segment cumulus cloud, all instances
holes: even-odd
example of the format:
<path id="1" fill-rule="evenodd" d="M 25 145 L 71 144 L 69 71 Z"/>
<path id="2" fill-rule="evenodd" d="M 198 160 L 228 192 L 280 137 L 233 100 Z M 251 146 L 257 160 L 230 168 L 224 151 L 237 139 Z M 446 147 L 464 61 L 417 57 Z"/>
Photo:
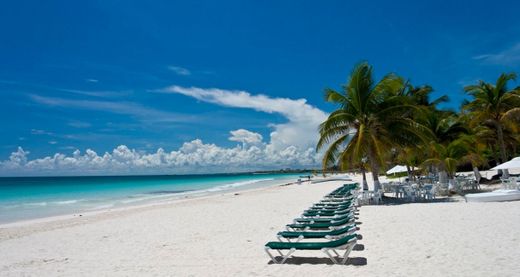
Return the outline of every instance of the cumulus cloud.
<path id="1" fill-rule="evenodd" d="M 118 146 L 110 152 L 99 154 L 89 148 L 83 153 L 78 150 L 69 155 L 58 153 L 47 157 L 28 160 L 29 152 L 20 147 L 10 155 L 9 159 L 0 162 L 0 175 L 73 175 L 112 174 L 130 174 L 185 173 L 230 172 L 291 167 L 295 168 L 310 167 L 316 166 L 319 162 L 319 158 L 311 148 L 300 152 L 296 147 L 291 146 L 280 151 L 273 149 L 270 145 L 262 144 L 243 147 L 224 148 L 213 144 L 209 144 L 198 139 L 184 143 L 179 149 L 168 152 L 161 148 L 152 153 L 144 153 L 123 145 Z"/>
<path id="2" fill-rule="evenodd" d="M 214 88 L 204 89 L 206 88 L 172 86 L 159 90 L 159 92 L 180 94 L 192 97 L 198 100 L 228 107 L 243 108 L 247 108 L 266 113 L 275 113 L 280 114 L 287 118 L 288 122 L 280 124 L 272 124 L 273 130 L 270 135 L 270 143 L 275 149 L 282 150 L 290 146 L 294 146 L 300 149 L 314 148 L 318 139 L 318 135 L 317 131 L 319 124 L 323 122 L 327 117 L 326 113 L 315 107 L 308 104 L 305 99 L 274 98 L 261 94 L 253 95 L 245 91 L 233 91 Z"/>
<path id="3" fill-rule="evenodd" d="M 239 130 L 230 131 L 231 136 L 229 138 L 230 141 L 234 141 L 243 143 L 244 144 L 257 144 L 261 142 L 263 138 L 260 134 L 243 129 L 237 129 Z"/>
<path id="4" fill-rule="evenodd" d="M 0 162 L 0 166 L 4 169 L 8 169 L 20 167 L 24 166 L 27 162 L 27 155 L 31 152 L 25 151 L 24 151 L 22 147 L 18 147 L 16 152 L 12 152 L 8 160 L 6 161 Z"/>
<path id="5" fill-rule="evenodd" d="M 486 54 L 480 55 L 473 57 L 474 60 L 478 60 L 483 62 L 487 64 L 502 65 L 515 65 L 520 63 L 520 42 L 511 47 L 500 52 L 496 53 Z"/>

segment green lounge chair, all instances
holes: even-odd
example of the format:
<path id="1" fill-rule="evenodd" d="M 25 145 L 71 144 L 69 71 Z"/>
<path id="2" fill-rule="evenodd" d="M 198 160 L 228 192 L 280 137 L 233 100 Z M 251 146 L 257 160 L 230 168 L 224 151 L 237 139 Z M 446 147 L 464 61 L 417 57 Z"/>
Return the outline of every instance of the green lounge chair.
<path id="1" fill-rule="evenodd" d="M 349 204 L 343 204 L 345 205 L 341 205 L 333 207 L 325 206 L 315 207 L 311 207 L 305 211 L 319 211 L 336 210 L 341 210 L 350 208 L 353 205 Z"/>
<path id="2" fill-rule="evenodd" d="M 347 200 L 336 202 L 324 202 L 322 201 L 318 203 L 315 203 L 314 206 L 337 206 L 351 204 L 355 201 L 353 199 L 349 199 Z"/>
<path id="3" fill-rule="evenodd" d="M 350 216 L 346 218 L 341 220 L 335 221 L 326 222 L 314 223 L 302 223 L 290 224 L 286 225 L 287 229 L 290 230 L 305 229 L 303 230 L 314 229 L 339 229 L 345 225 L 352 224 L 355 220 L 353 216 Z"/>
<path id="4" fill-rule="evenodd" d="M 297 250 L 321 250 L 329 257 L 334 264 L 345 264 L 349 254 L 356 244 L 357 238 L 356 234 L 352 234 L 336 240 L 325 242 L 268 242 L 265 246 L 265 250 L 273 262 L 274 263 L 282 264 Z M 271 254 L 270 250 L 275 250 L 281 255 L 281 261 Z M 341 258 L 337 250 L 345 250 L 344 254 Z M 331 255 L 330 251 L 331 251 L 341 259 L 336 258 Z M 288 250 L 288 253 L 284 254 L 283 255 L 282 250 Z"/>
<path id="5" fill-rule="evenodd" d="M 326 214 L 328 213 L 332 214 L 336 213 L 349 212 L 355 210 L 355 208 L 350 206 L 346 207 L 344 206 L 333 209 L 310 209 L 304 210 L 304 214 L 315 214 L 322 213 Z"/>
<path id="6" fill-rule="evenodd" d="M 317 207 L 335 207 L 343 205 L 351 204 L 353 202 L 349 200 L 350 201 L 338 202 L 326 203 L 320 202 L 321 203 L 316 203 L 312 206 Z"/>
<path id="7" fill-rule="evenodd" d="M 292 221 L 295 223 L 309 223 L 328 222 L 342 220 L 351 216 L 352 214 L 350 213 L 348 214 L 347 214 L 335 217 L 311 217 L 297 218 Z"/>
<path id="8" fill-rule="evenodd" d="M 351 225 L 348 225 L 340 229 L 333 230 L 329 231 L 318 231 L 314 232 L 304 231 L 283 231 L 278 233 L 277 236 L 281 242 L 283 237 L 285 239 L 289 242 L 291 242 L 291 239 L 297 239 L 296 243 L 297 242 L 303 239 L 322 239 L 335 240 L 351 234 L 355 233 L 356 229 L 355 223 Z"/>
<path id="9" fill-rule="evenodd" d="M 344 209 L 346 210 L 328 211 L 307 211 L 302 214 L 303 217 L 330 217 L 339 216 L 351 213 L 355 210 L 349 209 Z"/>

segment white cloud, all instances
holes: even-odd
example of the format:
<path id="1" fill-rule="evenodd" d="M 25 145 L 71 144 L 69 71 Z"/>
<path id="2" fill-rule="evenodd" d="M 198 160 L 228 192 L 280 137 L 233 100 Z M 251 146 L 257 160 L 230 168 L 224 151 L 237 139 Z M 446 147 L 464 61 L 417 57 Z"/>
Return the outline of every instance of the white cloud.
<path id="1" fill-rule="evenodd" d="M 486 54 L 480 55 L 473 57 L 474 60 L 478 60 L 482 62 L 487 64 L 504 65 L 515 65 L 520 63 L 520 42 L 511 47 L 500 52 L 491 54 Z"/>
<path id="2" fill-rule="evenodd" d="M 191 75 L 191 71 L 185 68 L 177 66 L 168 66 L 168 68 L 171 72 L 172 71 L 178 75 L 186 76 Z"/>
<path id="3" fill-rule="evenodd" d="M 87 79 L 84 81 L 92 83 L 97 83 L 100 81 L 96 79 Z"/>
<path id="4" fill-rule="evenodd" d="M 10 155 L 8 160 L 0 162 L 0 175 L 67 175 L 78 174 L 82 175 L 97 174 L 177 173 L 235 172 L 240 171 L 291 167 L 296 168 L 313 167 L 319 164 L 319 156 L 311 149 L 300 151 L 293 145 L 280 151 L 273 149 L 270 145 L 262 144 L 246 147 L 223 148 L 212 144 L 207 144 L 198 139 L 183 144 L 178 150 L 168 152 L 161 148 L 153 153 L 146 153 L 131 149 L 124 145 L 119 146 L 110 152 L 99 154 L 88 148 L 83 154 L 77 149 L 70 155 L 59 153 L 47 157 L 29 160 L 28 156 L 29 152 L 25 151 L 20 147 Z"/>
<path id="5" fill-rule="evenodd" d="M 260 134 L 243 129 L 237 129 L 239 130 L 230 131 L 231 136 L 229 138 L 230 141 L 234 141 L 243 143 L 244 144 L 257 144 L 261 142 L 262 142 L 263 138 Z"/>
<path id="6" fill-rule="evenodd" d="M 318 126 L 326 119 L 327 114 L 319 109 L 308 104 L 305 99 L 274 98 L 261 94 L 253 95 L 245 91 L 234 91 L 212 88 L 208 89 L 193 87 L 188 88 L 177 86 L 171 86 L 158 91 L 165 93 L 175 93 L 189 96 L 201 101 L 217 104 L 222 106 L 253 109 L 257 111 L 269 113 L 277 113 L 282 115 L 287 118 L 288 122 L 281 124 L 272 124 L 273 130 L 270 135 L 270 143 L 275 149 L 282 150 L 290 146 L 294 146 L 300 149 L 314 148 L 318 139 Z"/>
<path id="7" fill-rule="evenodd" d="M 10 170 L 19 168 L 24 167 L 27 162 L 27 155 L 31 152 L 25 151 L 24 151 L 22 147 L 18 147 L 16 152 L 12 152 L 8 160 L 0 162 L 0 167 L 1 171 L 6 171 L 4 172 L 9 173 Z"/>

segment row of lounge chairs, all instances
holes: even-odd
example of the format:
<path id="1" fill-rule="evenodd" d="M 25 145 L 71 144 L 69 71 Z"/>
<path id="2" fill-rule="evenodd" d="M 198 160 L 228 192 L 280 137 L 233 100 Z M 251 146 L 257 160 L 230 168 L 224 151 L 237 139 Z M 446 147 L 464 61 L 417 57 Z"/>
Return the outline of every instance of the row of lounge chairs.
<path id="1" fill-rule="evenodd" d="M 334 264 L 345 264 L 349 254 L 356 244 L 357 238 L 356 232 L 355 215 L 357 215 L 356 200 L 359 187 L 358 184 L 346 184 L 329 194 L 322 200 L 303 212 L 301 216 L 295 219 L 292 224 L 286 224 L 287 231 L 282 231 L 277 234 L 278 241 L 274 241 L 268 242 L 265 246 L 265 250 L 271 259 L 273 263 L 283 264 L 296 250 L 320 250 L 324 252 Z M 342 257 L 337 251 L 346 251 Z M 272 251 L 276 251 L 280 256 L 274 256 Z M 330 253 L 335 253 L 336 257 Z"/>

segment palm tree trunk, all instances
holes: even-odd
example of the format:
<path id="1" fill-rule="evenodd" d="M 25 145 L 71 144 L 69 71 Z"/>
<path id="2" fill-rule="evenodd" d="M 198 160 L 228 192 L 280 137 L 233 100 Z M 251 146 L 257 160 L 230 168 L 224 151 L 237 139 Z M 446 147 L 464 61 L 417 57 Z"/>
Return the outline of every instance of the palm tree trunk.
<path id="1" fill-rule="evenodd" d="M 476 189 L 480 190 L 481 189 L 480 185 L 480 181 L 482 177 L 482 175 L 481 175 L 477 166 L 473 166 L 473 171 L 475 176 L 476 182 Z"/>
<path id="2" fill-rule="evenodd" d="M 412 181 L 416 181 L 415 176 L 413 173 L 413 172 L 412 168 L 408 165 L 406 165 L 408 176 L 409 180 Z"/>
<path id="3" fill-rule="evenodd" d="M 366 191 L 368 190 L 368 186 L 366 176 L 366 171 L 364 167 L 361 168 L 362 178 L 362 182 L 363 190 Z"/>
<path id="4" fill-rule="evenodd" d="M 444 184 L 448 183 L 448 175 L 447 173 L 444 169 L 439 171 L 439 183 Z"/>
<path id="5" fill-rule="evenodd" d="M 478 185 L 480 183 L 481 175 L 477 166 L 473 166 L 473 170 L 475 178 L 477 182 Z"/>
<path id="6" fill-rule="evenodd" d="M 374 184 L 374 191 L 378 192 L 381 188 L 381 185 L 379 180 L 378 175 L 379 170 L 377 164 L 375 170 L 373 166 L 373 170 L 372 173 Z"/>
<path id="7" fill-rule="evenodd" d="M 381 185 L 378 177 L 379 169 L 379 165 L 377 162 L 376 156 L 373 150 L 369 147 L 369 160 L 371 167 L 373 180 L 374 182 L 374 191 L 378 191 L 381 189 Z"/>
<path id="8" fill-rule="evenodd" d="M 499 150 L 497 151 L 494 146 L 490 146 L 490 147 L 492 151 L 493 157 L 496 162 L 496 165 L 500 165 Z M 498 169 L 497 172 L 500 177 L 503 174 L 502 169 Z"/>
<path id="9" fill-rule="evenodd" d="M 497 133 L 497 137 L 499 142 L 499 147 L 501 159 L 502 164 L 503 163 L 507 162 L 507 159 L 505 146 L 503 132 L 502 125 L 501 127 L 500 123 L 496 122 L 495 125 Z M 504 169 L 502 175 L 503 178 L 509 178 L 509 173 L 507 169 Z"/>

